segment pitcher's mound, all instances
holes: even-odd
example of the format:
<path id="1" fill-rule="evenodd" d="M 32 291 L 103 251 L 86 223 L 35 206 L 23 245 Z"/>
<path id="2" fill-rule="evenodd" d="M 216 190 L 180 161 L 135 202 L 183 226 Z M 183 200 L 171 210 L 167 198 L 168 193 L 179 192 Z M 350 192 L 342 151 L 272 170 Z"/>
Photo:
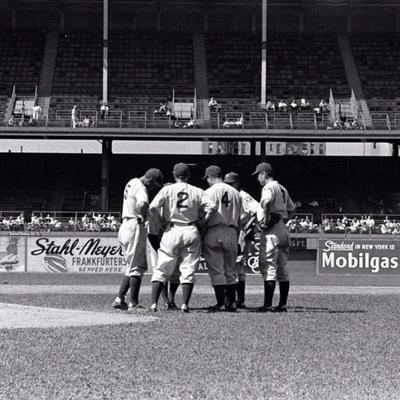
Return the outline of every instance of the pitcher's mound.
<path id="1" fill-rule="evenodd" d="M 157 320 L 154 317 L 121 313 L 94 312 L 88 311 L 59 309 L 12 304 L 0 303 L 0 329 L 33 328 L 45 328 L 83 326 L 104 325 L 151 322 Z"/>

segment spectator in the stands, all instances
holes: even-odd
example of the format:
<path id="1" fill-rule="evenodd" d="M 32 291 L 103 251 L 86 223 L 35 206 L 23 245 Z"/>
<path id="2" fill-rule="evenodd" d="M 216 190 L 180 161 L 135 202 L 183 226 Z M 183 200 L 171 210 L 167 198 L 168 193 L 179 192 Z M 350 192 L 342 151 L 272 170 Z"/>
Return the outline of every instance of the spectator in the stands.
<path id="1" fill-rule="evenodd" d="M 154 110 L 153 113 L 156 114 L 160 114 L 162 115 L 167 113 L 168 109 L 168 102 L 166 101 L 164 102 L 160 102 L 160 104 L 159 108 Z"/>
<path id="2" fill-rule="evenodd" d="M 14 114 L 12 114 L 8 121 L 8 126 L 14 126 Z"/>
<path id="3" fill-rule="evenodd" d="M 184 124 L 183 128 L 193 128 L 195 124 L 195 121 L 191 118 L 189 121 Z"/>
<path id="4" fill-rule="evenodd" d="M 291 104 L 290 102 L 290 107 L 292 111 L 297 111 L 298 109 L 298 105 L 296 101 L 294 100 L 296 99 L 292 99 Z"/>
<path id="5" fill-rule="evenodd" d="M 35 121 L 39 120 L 41 111 L 42 111 L 41 106 L 38 104 L 37 104 L 32 107 L 32 117 Z"/>
<path id="6" fill-rule="evenodd" d="M 303 112 L 304 111 L 310 110 L 311 107 L 309 102 L 304 98 L 302 98 L 300 102 L 300 108 Z"/>
<path id="7" fill-rule="evenodd" d="M 100 118 L 103 119 L 107 118 L 108 116 L 109 111 L 109 107 L 106 102 L 103 102 L 100 108 Z"/>
<path id="8" fill-rule="evenodd" d="M 85 117 L 83 121 L 82 122 L 82 126 L 85 127 L 90 127 L 91 125 L 91 121 L 89 117 L 87 116 L 89 115 L 85 115 Z"/>
<path id="9" fill-rule="evenodd" d="M 322 98 L 319 104 L 319 107 L 322 113 L 324 113 L 328 111 L 327 109 L 328 105 L 326 101 L 323 99 Z"/>
<path id="10" fill-rule="evenodd" d="M 178 122 L 178 118 L 176 116 L 174 112 L 171 108 L 168 108 L 166 115 L 168 116 L 170 123 L 170 127 L 171 125 L 176 128 L 180 128 L 180 126 Z"/>
<path id="11" fill-rule="evenodd" d="M 321 109 L 318 105 L 318 107 L 315 107 L 313 110 L 316 115 L 320 115 L 322 112 L 321 113 Z"/>
<path id="12" fill-rule="evenodd" d="M 278 104 L 278 110 L 281 112 L 286 112 L 287 110 L 287 104 L 281 99 Z"/>
<path id="13" fill-rule="evenodd" d="M 81 220 L 83 225 L 84 225 L 89 223 L 89 218 L 87 214 L 84 214 L 84 215 Z"/>
<path id="14" fill-rule="evenodd" d="M 223 107 L 217 102 L 217 100 L 213 97 L 211 97 L 208 104 L 210 111 L 217 112 Z"/>
<path id="15" fill-rule="evenodd" d="M 268 100 L 266 104 L 266 110 L 269 111 L 275 111 L 276 108 L 274 103 L 272 101 Z"/>
<path id="16" fill-rule="evenodd" d="M 71 123 L 73 128 L 76 128 L 78 125 L 78 114 L 77 107 L 78 106 L 74 105 L 71 111 Z"/>

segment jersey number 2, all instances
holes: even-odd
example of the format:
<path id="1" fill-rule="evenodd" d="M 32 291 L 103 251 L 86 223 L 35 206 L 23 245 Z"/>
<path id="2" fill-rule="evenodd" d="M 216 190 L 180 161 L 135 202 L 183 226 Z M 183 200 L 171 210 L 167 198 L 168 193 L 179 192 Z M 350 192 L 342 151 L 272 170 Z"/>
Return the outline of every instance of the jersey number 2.
<path id="1" fill-rule="evenodd" d="M 187 192 L 178 192 L 177 195 L 178 199 L 177 204 L 176 203 L 177 208 L 188 208 L 187 200 L 189 196 Z"/>

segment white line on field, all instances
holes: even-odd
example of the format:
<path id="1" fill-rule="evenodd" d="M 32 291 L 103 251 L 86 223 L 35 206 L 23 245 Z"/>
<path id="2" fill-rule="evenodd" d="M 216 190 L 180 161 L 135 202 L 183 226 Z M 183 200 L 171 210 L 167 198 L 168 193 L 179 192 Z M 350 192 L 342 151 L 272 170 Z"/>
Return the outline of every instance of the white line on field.
<path id="1" fill-rule="evenodd" d="M 0 288 L 0 295 L 38 294 L 107 294 L 114 295 L 118 293 L 119 285 L 2 285 Z M 290 294 L 343 294 L 374 295 L 385 295 L 400 294 L 400 287 L 366 286 L 303 286 L 293 285 L 290 289 Z M 212 286 L 196 285 L 193 292 L 203 294 L 214 294 Z M 246 293 L 251 294 L 259 294 L 263 292 L 263 288 L 260 284 L 259 286 L 247 285 L 246 289 Z M 145 286 L 141 288 L 141 293 L 148 294 L 151 292 L 151 286 Z"/>

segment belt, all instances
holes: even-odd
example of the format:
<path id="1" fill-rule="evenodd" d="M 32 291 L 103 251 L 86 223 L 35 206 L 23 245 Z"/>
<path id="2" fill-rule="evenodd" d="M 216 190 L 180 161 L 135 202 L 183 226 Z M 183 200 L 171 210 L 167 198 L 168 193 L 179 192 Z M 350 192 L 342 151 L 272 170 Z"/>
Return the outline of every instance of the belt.
<path id="1" fill-rule="evenodd" d="M 232 225 L 220 224 L 215 224 L 217 225 L 208 226 L 207 229 L 209 229 L 219 227 L 228 227 L 232 228 L 237 229 L 237 226 L 230 224 Z"/>
<path id="2" fill-rule="evenodd" d="M 126 220 L 126 221 L 133 220 L 137 220 L 138 224 L 142 224 L 144 221 L 142 217 L 138 217 L 134 216 L 136 217 L 125 217 L 124 216 L 123 221 Z"/>
<path id="3" fill-rule="evenodd" d="M 182 222 L 171 222 L 167 223 L 172 227 L 176 227 L 174 226 L 181 227 L 190 226 L 195 225 L 194 221 L 192 222 L 186 222 L 188 223 Z"/>

